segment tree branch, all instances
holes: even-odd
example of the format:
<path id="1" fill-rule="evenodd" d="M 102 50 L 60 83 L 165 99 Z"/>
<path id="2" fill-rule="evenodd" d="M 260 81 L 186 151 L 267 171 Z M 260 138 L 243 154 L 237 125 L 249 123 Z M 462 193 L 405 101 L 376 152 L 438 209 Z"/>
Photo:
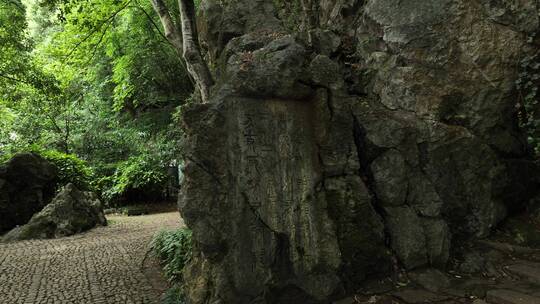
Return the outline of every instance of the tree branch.
<path id="1" fill-rule="evenodd" d="M 98 50 L 98 48 L 101 44 L 106 34 L 109 27 L 110 27 L 111 23 L 108 23 L 104 30 L 102 32 L 98 41 L 95 45 L 91 56 L 88 60 L 86 64 L 87 65 L 89 65 L 94 58 Z"/>
<path id="2" fill-rule="evenodd" d="M 19 79 L 12 77 L 8 75 L 2 74 L 0 71 L 0 78 L 3 78 L 12 82 L 19 83 L 23 83 L 28 85 L 32 85 L 31 83 L 24 80 Z"/>
<path id="3" fill-rule="evenodd" d="M 187 68 L 191 75 L 194 79 L 199 90 L 200 90 L 202 102 L 205 103 L 209 102 L 210 89 L 214 82 L 207 65 L 201 53 L 195 19 L 195 6 L 193 0 L 179 0 L 179 6 L 181 21 L 183 48 L 183 56 L 186 62 Z M 151 0 L 154 1 L 162 1 L 160 0 Z"/>
<path id="4" fill-rule="evenodd" d="M 134 1 L 137 3 L 137 6 L 132 6 L 142 11 L 155 29 L 163 39 L 163 41 L 169 45 L 171 45 L 179 52 L 180 52 L 172 43 L 162 32 L 158 25 L 154 22 L 153 18 L 150 15 L 141 5 L 137 0 Z M 185 72 L 186 71 L 187 73 L 187 68 L 184 63 L 185 62 L 180 59 L 179 61 Z M 194 81 L 189 73 L 188 72 L 188 77 L 191 82 L 195 85 Z"/>
<path id="5" fill-rule="evenodd" d="M 108 18 L 97 27 L 93 29 L 90 33 L 77 43 L 73 49 L 68 53 L 66 57 L 70 57 L 82 44 L 96 33 L 100 31 L 105 24 L 107 24 L 107 28 L 109 26 L 109 22 L 110 22 L 131 3 L 132 0 L 128 0 L 122 7 L 116 11 Z"/>
<path id="6" fill-rule="evenodd" d="M 302 10 L 304 15 L 302 19 L 302 30 L 306 32 L 308 36 L 308 42 L 310 45 L 313 43 L 313 39 L 311 31 L 313 29 L 316 27 L 316 16 L 314 8 L 314 4 L 312 0 L 301 0 L 301 2 Z"/>
<path id="7" fill-rule="evenodd" d="M 147 11 L 142 7 L 138 1 L 135 1 L 137 5 L 133 7 L 138 9 L 144 13 L 144 14 L 152 25 L 163 39 L 168 42 L 168 40 L 159 27 L 154 21 L 153 19 Z"/>
<path id="8" fill-rule="evenodd" d="M 182 38 L 178 29 L 174 23 L 167 7 L 163 0 L 150 0 L 153 7 L 160 19 L 165 32 L 165 36 L 167 39 L 180 54 L 183 47 Z"/>

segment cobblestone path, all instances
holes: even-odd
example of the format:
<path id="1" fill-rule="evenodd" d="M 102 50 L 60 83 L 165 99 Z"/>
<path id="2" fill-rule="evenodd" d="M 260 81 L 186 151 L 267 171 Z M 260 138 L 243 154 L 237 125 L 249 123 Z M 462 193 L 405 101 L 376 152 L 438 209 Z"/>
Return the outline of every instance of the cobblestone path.
<path id="1" fill-rule="evenodd" d="M 76 236 L 52 240 L 25 241 L 11 244 L 0 244 L 0 304 L 121 304 L 157 304 L 161 291 L 156 286 L 156 276 L 148 275 L 148 271 L 143 271 L 142 263 L 149 247 L 149 243 L 154 233 L 162 229 L 179 227 L 182 223 L 178 213 L 173 212 L 134 217 L 108 216 L 111 223 L 108 227 L 100 227 Z M 163 278 L 157 278 L 164 284 Z"/>

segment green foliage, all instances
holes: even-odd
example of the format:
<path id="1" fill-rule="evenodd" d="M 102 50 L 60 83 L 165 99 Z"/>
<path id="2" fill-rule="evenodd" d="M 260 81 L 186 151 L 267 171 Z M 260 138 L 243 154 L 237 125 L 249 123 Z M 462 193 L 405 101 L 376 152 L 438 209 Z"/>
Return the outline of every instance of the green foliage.
<path id="1" fill-rule="evenodd" d="M 161 301 L 162 304 L 182 304 L 186 303 L 185 298 L 184 290 L 182 286 L 180 285 L 174 285 L 166 291 Z"/>
<path id="2" fill-rule="evenodd" d="M 163 36 L 158 16 L 153 11 L 150 1 L 130 0 L 8 0 L 0 2 L 0 110 L 0 158 L 38 146 L 42 149 L 60 151 L 66 155 L 74 154 L 85 160 L 96 176 L 90 185 L 103 192 L 103 196 L 109 200 L 139 200 L 146 196 L 160 195 L 167 181 L 165 166 L 176 161 L 180 152 L 178 142 L 181 136 L 173 117 L 174 109 L 183 104 L 194 90 L 180 57 Z M 75 178 L 79 173 L 68 171 L 77 166 L 72 158 L 55 155 L 54 160 L 65 163 L 66 180 Z M 85 177 L 75 183 L 85 183 Z M 174 1 L 166 0 L 172 6 Z"/>
<path id="3" fill-rule="evenodd" d="M 179 229 L 177 230 L 164 230 L 157 233 L 153 238 L 151 246 L 154 253 L 162 262 L 164 266 L 164 272 L 169 281 L 175 283 L 181 283 L 182 281 L 183 272 L 184 268 L 191 259 L 192 251 L 192 232 L 187 229 Z"/>
<path id="4" fill-rule="evenodd" d="M 0 155 L 0 163 L 4 163 L 13 157 L 14 154 L 19 153 L 28 152 L 35 153 L 41 156 L 45 159 L 49 161 L 52 165 L 56 167 L 58 176 L 56 181 L 55 181 L 57 189 L 69 183 L 73 183 L 78 188 L 82 190 L 87 190 L 91 189 L 91 185 L 94 177 L 92 169 L 88 166 L 86 162 L 80 159 L 75 155 L 71 154 L 67 154 L 54 150 L 48 150 L 36 145 L 32 145 L 10 153 Z"/>
<path id="5" fill-rule="evenodd" d="M 132 157 L 125 161 L 118 164 L 114 175 L 101 178 L 97 182 L 97 186 L 101 188 L 103 197 L 108 203 L 118 202 L 123 200 L 138 201 L 148 199 L 148 197 L 161 197 L 161 194 L 166 186 L 169 178 L 162 165 L 159 161 L 146 155 L 141 156 Z"/>
<path id="6" fill-rule="evenodd" d="M 67 154 L 53 150 L 43 150 L 38 152 L 42 156 L 50 162 L 57 168 L 58 176 L 58 184 L 61 186 L 72 183 L 78 188 L 82 190 L 89 190 L 92 183 L 93 174 L 91 168 L 89 168 L 85 161 L 81 160 L 75 155 L 71 154 Z"/>
<path id="7" fill-rule="evenodd" d="M 520 102 L 518 105 L 519 110 L 520 126 L 526 130 L 528 134 L 528 140 L 534 149 L 537 155 L 540 155 L 540 92 L 538 91 L 540 86 L 540 50 L 535 53 L 524 57 L 521 62 L 521 69 L 518 80 L 515 82 L 520 93 Z"/>
<path id="8" fill-rule="evenodd" d="M 29 52 L 31 49 L 31 42 L 24 36 L 24 31 L 26 27 L 25 10 L 21 2 L 17 0 L 11 1 L 0 1 L 0 34 L 0 99 L 4 99 L 14 93 L 9 90 L 14 90 L 17 84 L 24 84 L 27 74 L 25 70 L 29 63 Z"/>

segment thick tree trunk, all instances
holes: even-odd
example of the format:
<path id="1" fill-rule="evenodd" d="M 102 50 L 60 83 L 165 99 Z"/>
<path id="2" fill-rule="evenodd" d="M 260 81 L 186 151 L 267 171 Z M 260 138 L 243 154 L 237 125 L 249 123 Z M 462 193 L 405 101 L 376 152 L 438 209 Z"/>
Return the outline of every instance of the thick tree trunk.
<path id="1" fill-rule="evenodd" d="M 188 70 L 194 79 L 197 86 L 200 92 L 203 103 L 209 102 L 210 97 L 210 89 L 213 84 L 213 80 L 206 63 L 202 55 L 198 39 L 198 35 L 195 17 L 196 16 L 195 7 L 193 0 L 178 0 L 181 19 L 181 24 L 183 43 L 183 56 L 186 62 Z"/>
<path id="2" fill-rule="evenodd" d="M 168 8 L 163 0 L 151 0 L 152 5 L 159 17 L 163 27 L 165 36 L 177 51 L 181 54 L 183 49 L 182 36 L 178 28 L 174 22 L 171 16 Z"/>
<path id="3" fill-rule="evenodd" d="M 151 0 L 154 9 L 160 18 L 166 37 L 180 55 L 182 55 L 186 63 L 188 72 L 194 81 L 196 86 L 200 93 L 201 99 L 203 103 L 209 102 L 210 94 L 210 89 L 213 84 L 213 80 L 206 63 L 201 53 L 195 19 L 195 8 L 193 0 L 178 0 L 181 20 L 181 32 L 172 19 L 169 9 L 163 0 Z"/>

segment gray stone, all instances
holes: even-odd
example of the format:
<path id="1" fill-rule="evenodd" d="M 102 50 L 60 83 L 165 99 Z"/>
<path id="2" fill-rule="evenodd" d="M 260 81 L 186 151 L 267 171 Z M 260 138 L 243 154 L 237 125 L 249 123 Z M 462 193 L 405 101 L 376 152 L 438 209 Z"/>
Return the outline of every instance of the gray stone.
<path id="1" fill-rule="evenodd" d="M 480 4 L 473 1 L 323 0 L 314 2 L 318 18 L 305 32 L 301 9 L 290 5 L 286 11 L 276 1 L 211 1 L 203 3 L 200 30 L 216 80 L 210 104 L 192 104 L 183 110 L 185 177 L 178 205 L 195 239 L 194 258 L 186 270 L 187 294 L 190 303 L 264 303 L 328 303 L 331 296 L 341 292 L 352 294 L 366 277 L 389 274 L 391 251 L 408 270 L 429 265 L 444 268 L 455 243 L 487 236 L 514 207 L 522 208 L 536 190 L 539 182 L 523 173 L 516 175 L 507 157 L 520 161 L 528 156 L 522 130 L 516 129 L 515 96 L 516 67 L 523 56 L 536 52 L 519 29 L 530 30 L 537 25 L 530 6 L 520 4 L 526 17 L 518 14 L 518 8 L 487 1 Z M 518 195 L 508 195 L 517 183 L 523 185 Z"/>
<path id="2" fill-rule="evenodd" d="M 426 244 L 429 262 L 434 266 L 444 268 L 450 256 L 451 240 L 451 235 L 448 226 L 444 220 L 440 219 L 424 218 L 422 222 L 426 239 Z"/>
<path id="3" fill-rule="evenodd" d="M 344 85 L 342 77 L 335 77 L 342 74 L 341 68 L 337 63 L 326 56 L 321 55 L 317 55 L 312 61 L 310 65 L 311 78 L 315 84 L 320 85 L 326 88 L 337 90 L 342 89 Z"/>
<path id="4" fill-rule="evenodd" d="M 540 263 L 527 262 L 515 263 L 517 264 L 510 265 L 506 268 L 509 272 L 522 278 L 532 284 L 540 285 Z"/>
<path id="5" fill-rule="evenodd" d="M 509 290 L 499 289 L 501 290 L 494 290 L 488 291 L 486 299 L 489 303 L 494 304 L 540 304 L 540 298 L 535 297 L 517 292 Z"/>
<path id="6" fill-rule="evenodd" d="M 341 38 L 335 33 L 329 30 L 315 29 L 312 34 L 315 39 L 313 43 L 315 47 L 319 50 L 320 54 L 324 55 L 329 56 L 336 52 L 341 44 Z"/>
<path id="7" fill-rule="evenodd" d="M 476 251 L 465 252 L 462 263 L 459 266 L 459 271 L 465 273 L 471 274 L 474 273 L 478 273 L 484 271 L 486 266 L 486 260 L 483 256 L 483 255 Z"/>
<path id="8" fill-rule="evenodd" d="M 380 215 L 376 212 L 371 204 L 372 200 L 365 185 L 358 176 L 339 177 L 325 180 L 325 190 L 324 195 L 329 207 L 330 215 L 336 223 L 337 235 L 341 252 L 344 277 L 349 285 L 357 285 L 371 273 L 390 271 L 391 255 L 385 244 L 384 224 Z"/>
<path id="9" fill-rule="evenodd" d="M 376 190 L 378 197 L 382 206 L 389 207 L 394 206 L 399 206 L 404 205 L 409 187 L 407 172 L 404 159 L 398 151 L 391 149 L 373 161 L 371 168 L 374 178 Z"/>
<path id="10" fill-rule="evenodd" d="M 17 154 L 6 163 L 0 166 L 0 233 L 11 229 L 18 225 L 23 225 L 31 218 L 33 214 L 39 211 L 52 199 L 55 189 L 56 170 L 52 164 L 37 154 L 25 153 L 21 154 Z"/>
<path id="11" fill-rule="evenodd" d="M 449 298 L 448 296 L 443 295 L 420 289 L 407 289 L 392 293 L 392 295 L 406 302 L 411 304 L 430 303 L 440 302 Z"/>
<path id="12" fill-rule="evenodd" d="M 450 280 L 447 275 L 436 269 L 430 268 L 416 271 L 409 273 L 409 277 L 416 283 L 427 290 L 436 293 L 449 287 L 450 285 Z"/>
<path id="13" fill-rule="evenodd" d="M 306 52 L 305 48 L 294 40 L 289 34 L 267 42 L 263 47 L 252 50 L 246 49 L 245 45 L 252 42 L 252 36 L 234 38 L 225 50 L 225 54 L 232 54 L 228 57 L 224 77 L 231 79 L 228 83 L 232 91 L 241 96 L 258 98 L 262 96 L 267 97 L 295 99 L 303 99 L 312 94 L 311 89 L 300 81 L 305 74 Z M 264 36 L 257 39 L 264 41 Z M 279 75 L 281 77 L 273 77 Z"/>
<path id="14" fill-rule="evenodd" d="M 428 259 L 426 245 L 426 239 L 421 221 L 414 211 L 407 207 L 390 207 L 385 209 L 387 213 L 386 221 L 391 239 L 391 245 L 400 260 L 407 269 L 411 269 L 428 264 Z"/>
<path id="15" fill-rule="evenodd" d="M 7 242 L 32 239 L 38 239 L 55 238 L 73 235 L 90 229 L 98 225 L 106 226 L 107 222 L 103 212 L 102 204 L 94 193 L 79 191 L 73 184 L 67 184 L 60 192 L 45 208 L 33 216 L 28 223 L 12 230 L 3 237 L 2 241 Z"/>
<path id="16" fill-rule="evenodd" d="M 430 180 L 421 172 L 413 171 L 410 178 L 407 199 L 408 204 L 420 215 L 433 218 L 440 216 L 443 207 L 443 203 Z"/>

